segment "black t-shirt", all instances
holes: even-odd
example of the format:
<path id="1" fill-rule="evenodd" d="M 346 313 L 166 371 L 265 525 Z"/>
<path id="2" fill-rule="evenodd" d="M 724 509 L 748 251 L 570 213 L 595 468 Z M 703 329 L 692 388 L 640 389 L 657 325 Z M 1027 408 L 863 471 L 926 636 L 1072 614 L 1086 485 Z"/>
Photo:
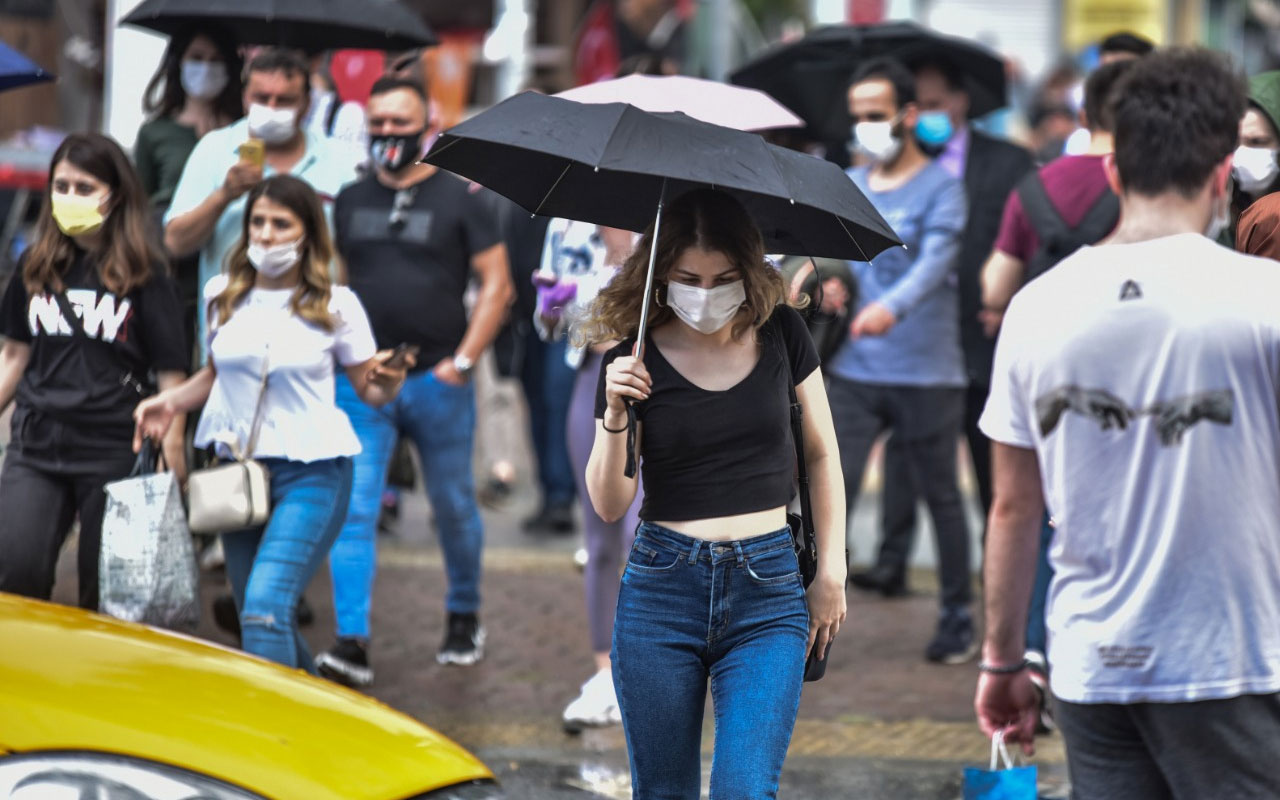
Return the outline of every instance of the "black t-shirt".
<path id="1" fill-rule="evenodd" d="M 22 281 L 24 254 L 0 302 L 0 335 L 31 345 L 30 359 L 17 388 L 14 433 L 15 445 L 29 449 L 36 445 L 33 414 L 77 428 L 82 443 L 110 450 L 131 442 L 134 426 L 132 412 L 141 399 L 154 392 L 154 373 L 162 371 L 187 371 L 191 355 L 184 336 L 182 311 L 173 282 L 158 264 L 151 280 L 122 298 L 106 290 L 85 254 L 80 251 L 64 276 L 65 294 L 77 318 L 69 323 L 83 326 L 84 336 L 76 334 L 65 319 L 55 296 L 48 292 L 30 297 Z"/>
<path id="2" fill-rule="evenodd" d="M 650 338 L 645 348 L 645 364 L 653 381 L 650 397 L 636 406 L 638 418 L 644 424 L 641 451 L 644 498 L 639 517 L 649 521 L 686 521 L 762 511 L 787 504 L 792 497 L 796 458 L 790 426 L 788 378 L 798 385 L 820 365 L 816 350 L 800 314 L 788 306 L 778 306 L 760 331 L 760 357 L 754 369 L 739 383 L 726 391 L 711 391 L 696 387 L 667 362 Z M 605 354 L 598 381 L 595 415 L 602 419 L 606 408 L 604 371 L 615 358 L 631 354 L 635 340 L 627 340 Z M 790 361 L 790 373 L 782 354 Z"/>
<path id="3" fill-rule="evenodd" d="M 404 343 L 419 345 L 418 369 L 428 369 L 455 352 L 465 333 L 467 321 L 463 298 L 470 278 L 472 257 L 501 241 L 494 212 L 464 181 L 449 173 L 438 172 L 414 187 L 412 200 L 395 213 L 397 222 L 391 221 L 398 193 L 371 176 L 346 187 L 337 196 L 333 210 L 337 248 L 346 262 L 350 284 L 369 315 L 378 347 L 383 350 Z"/>

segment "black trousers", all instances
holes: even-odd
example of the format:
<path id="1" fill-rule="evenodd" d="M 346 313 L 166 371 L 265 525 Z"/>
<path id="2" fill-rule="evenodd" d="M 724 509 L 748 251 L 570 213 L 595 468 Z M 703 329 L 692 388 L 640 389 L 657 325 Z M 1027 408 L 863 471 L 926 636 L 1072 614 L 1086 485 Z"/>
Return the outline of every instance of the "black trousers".
<path id="1" fill-rule="evenodd" d="M 126 477 L 133 468 L 133 455 L 127 453 L 116 463 L 62 465 L 9 450 L 0 471 L 0 591 L 46 600 L 52 595 L 58 554 L 76 516 L 80 519 L 78 550 L 79 607 L 97 611 L 99 600 L 99 564 L 106 483 Z"/>
<path id="2" fill-rule="evenodd" d="M 882 500 L 881 532 L 882 538 L 876 564 L 901 575 L 905 572 L 917 529 L 917 508 L 920 491 L 913 479 L 906 447 L 900 444 L 898 435 L 893 435 L 886 443 L 884 459 L 884 492 Z M 991 442 L 977 427 L 989 393 L 989 386 L 970 384 L 965 395 L 964 430 L 970 452 L 983 513 L 983 540 L 985 544 L 985 521 L 989 517 L 993 494 L 991 470 Z"/>
<path id="3" fill-rule="evenodd" d="M 956 446 L 964 412 L 964 390 L 960 388 L 877 385 L 848 381 L 831 375 L 828 390 L 843 470 L 848 514 L 852 514 L 861 487 L 867 459 L 878 436 L 890 429 L 904 451 L 911 483 L 922 492 L 934 523 L 942 605 L 946 608 L 964 607 L 971 602 L 970 549 L 966 518 L 957 481 Z"/>

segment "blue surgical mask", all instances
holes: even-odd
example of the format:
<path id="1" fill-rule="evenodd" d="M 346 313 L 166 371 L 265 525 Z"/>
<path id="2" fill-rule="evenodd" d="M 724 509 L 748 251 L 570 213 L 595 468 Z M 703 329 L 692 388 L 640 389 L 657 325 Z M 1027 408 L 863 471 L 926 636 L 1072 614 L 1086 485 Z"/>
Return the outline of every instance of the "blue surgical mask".
<path id="1" fill-rule="evenodd" d="M 918 140 L 925 146 L 941 146 L 946 144 L 954 134 L 954 129 L 948 114 L 943 111 L 924 111 L 919 114 L 915 132 Z"/>

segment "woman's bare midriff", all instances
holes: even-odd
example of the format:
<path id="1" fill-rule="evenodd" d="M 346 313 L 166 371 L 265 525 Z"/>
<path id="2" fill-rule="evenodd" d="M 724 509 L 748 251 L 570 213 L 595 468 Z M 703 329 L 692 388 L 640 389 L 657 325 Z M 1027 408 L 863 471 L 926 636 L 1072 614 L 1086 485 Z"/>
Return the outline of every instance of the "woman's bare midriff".
<path id="1" fill-rule="evenodd" d="M 778 531 L 786 525 L 786 507 L 780 506 L 774 509 L 737 515 L 686 521 L 654 521 L 655 524 L 703 541 L 727 541 L 744 539 Z"/>

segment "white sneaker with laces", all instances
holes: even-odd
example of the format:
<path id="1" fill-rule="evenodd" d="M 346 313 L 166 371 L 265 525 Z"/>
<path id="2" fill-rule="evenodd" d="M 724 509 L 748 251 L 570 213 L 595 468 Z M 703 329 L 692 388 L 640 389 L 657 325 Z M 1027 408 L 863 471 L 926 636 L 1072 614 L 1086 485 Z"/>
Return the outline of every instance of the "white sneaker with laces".
<path id="1" fill-rule="evenodd" d="M 621 723 L 621 716 L 612 679 L 611 669 L 604 669 L 599 671 L 583 684 L 580 695 L 567 706 L 563 713 L 563 725 L 566 732 L 577 733 L 587 727 L 599 727 Z"/>

